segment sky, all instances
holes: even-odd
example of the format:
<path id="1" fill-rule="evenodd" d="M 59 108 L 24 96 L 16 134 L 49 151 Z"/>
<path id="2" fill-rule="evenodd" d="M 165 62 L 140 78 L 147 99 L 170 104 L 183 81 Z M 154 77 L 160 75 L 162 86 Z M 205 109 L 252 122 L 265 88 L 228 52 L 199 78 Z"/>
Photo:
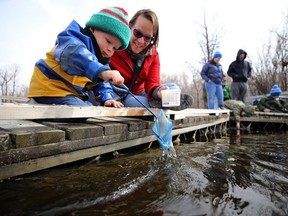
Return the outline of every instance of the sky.
<path id="1" fill-rule="evenodd" d="M 0 44 L 0 69 L 15 64 L 19 65 L 20 69 L 18 84 L 28 86 L 32 75 L 35 63 L 41 58 L 45 58 L 46 53 L 54 46 L 58 34 L 65 29 L 72 20 L 76 21 L 83 27 L 93 14 L 108 6 L 117 6 L 122 7 L 129 13 L 129 20 L 138 9 L 149 8 L 156 12 L 159 20 L 160 30 L 160 39 L 158 48 L 161 64 L 161 73 L 176 75 L 184 72 L 191 75 L 187 62 L 200 70 L 202 66 L 198 63 L 203 56 L 198 44 L 201 37 L 201 26 L 203 22 L 205 13 L 208 26 L 211 25 L 211 32 L 223 32 L 218 50 L 223 54 L 221 62 L 225 74 L 227 72 L 229 64 L 235 60 L 237 52 L 240 48 L 246 50 L 249 58 L 252 62 L 257 60 L 258 53 L 264 43 L 268 41 L 271 29 L 282 29 L 284 16 L 288 11 L 288 0 L 280 0 L 267 1 L 259 0 L 243 0 L 239 1 L 231 0 L 204 0 L 198 1 L 180 0 L 176 1 L 172 0 L 167 1 L 163 0 L 127 0 L 123 1 L 117 0 L 33 0 L 0 0 L 0 21 L 1 25 Z"/>

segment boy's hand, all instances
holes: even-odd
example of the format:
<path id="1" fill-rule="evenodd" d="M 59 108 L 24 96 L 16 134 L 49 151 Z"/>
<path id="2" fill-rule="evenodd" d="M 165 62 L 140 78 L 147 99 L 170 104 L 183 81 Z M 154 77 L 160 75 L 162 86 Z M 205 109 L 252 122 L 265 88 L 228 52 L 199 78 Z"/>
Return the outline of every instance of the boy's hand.
<path id="1" fill-rule="evenodd" d="M 240 127 L 240 122 L 236 122 L 236 126 L 237 130 L 240 130 L 241 126 Z"/>
<path id="2" fill-rule="evenodd" d="M 124 83 L 124 79 L 121 75 L 119 71 L 115 70 L 105 70 L 107 71 L 103 71 L 100 75 L 100 79 L 101 78 L 106 81 L 108 81 L 112 80 L 112 84 L 120 86 Z"/>
<path id="3" fill-rule="evenodd" d="M 117 108 L 121 108 L 125 106 L 122 104 L 122 103 L 115 100 L 107 100 L 106 102 L 105 100 L 104 106 L 107 107 L 112 107 L 112 106 Z"/>

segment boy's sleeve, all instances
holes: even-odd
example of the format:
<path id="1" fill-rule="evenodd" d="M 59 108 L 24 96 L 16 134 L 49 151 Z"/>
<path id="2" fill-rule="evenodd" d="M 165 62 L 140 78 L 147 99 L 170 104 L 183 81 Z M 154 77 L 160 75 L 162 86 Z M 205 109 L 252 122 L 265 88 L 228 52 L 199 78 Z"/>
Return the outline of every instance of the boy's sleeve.
<path id="1" fill-rule="evenodd" d="M 65 48 L 60 56 L 59 61 L 61 68 L 69 74 L 72 75 L 84 76 L 88 78 L 94 83 L 96 83 L 102 71 L 106 70 L 110 70 L 110 69 L 109 65 L 104 65 L 99 62 L 95 55 L 88 50 L 84 46 L 80 44 L 75 44 L 77 45 L 69 45 Z M 57 47 L 55 51 L 56 52 L 57 51 Z"/>
<path id="2" fill-rule="evenodd" d="M 269 108 L 267 109 L 272 109 L 272 108 L 267 101 L 267 98 L 261 98 L 257 105 L 257 106 L 260 111 L 264 111 L 264 109 Z"/>
<path id="3" fill-rule="evenodd" d="M 93 91 L 95 96 L 96 97 L 97 97 L 102 106 L 103 105 L 106 100 L 112 100 L 114 99 L 113 96 L 114 95 L 113 90 L 109 82 L 102 82 L 98 84 Z"/>

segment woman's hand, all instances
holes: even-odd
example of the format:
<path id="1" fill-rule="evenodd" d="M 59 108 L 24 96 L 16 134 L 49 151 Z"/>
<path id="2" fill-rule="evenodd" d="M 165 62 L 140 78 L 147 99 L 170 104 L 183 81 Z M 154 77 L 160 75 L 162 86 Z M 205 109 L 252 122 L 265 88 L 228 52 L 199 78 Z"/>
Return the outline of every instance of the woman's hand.
<path id="1" fill-rule="evenodd" d="M 162 95 L 161 91 L 165 90 L 169 90 L 169 87 L 167 86 L 162 86 L 158 89 L 157 94 L 158 98 L 162 99 Z"/>

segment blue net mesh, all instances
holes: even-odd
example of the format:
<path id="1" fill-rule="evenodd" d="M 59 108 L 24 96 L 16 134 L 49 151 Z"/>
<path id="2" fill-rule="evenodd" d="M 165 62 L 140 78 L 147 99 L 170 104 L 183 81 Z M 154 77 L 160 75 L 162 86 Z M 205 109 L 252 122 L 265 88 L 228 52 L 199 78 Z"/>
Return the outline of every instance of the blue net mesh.
<path id="1" fill-rule="evenodd" d="M 171 147 L 172 143 L 172 135 L 173 123 L 171 119 L 169 118 L 168 117 L 162 109 L 161 109 L 152 127 L 152 130 L 153 132 L 156 136 L 160 144 L 160 146 L 163 150 L 167 150 Z"/>

